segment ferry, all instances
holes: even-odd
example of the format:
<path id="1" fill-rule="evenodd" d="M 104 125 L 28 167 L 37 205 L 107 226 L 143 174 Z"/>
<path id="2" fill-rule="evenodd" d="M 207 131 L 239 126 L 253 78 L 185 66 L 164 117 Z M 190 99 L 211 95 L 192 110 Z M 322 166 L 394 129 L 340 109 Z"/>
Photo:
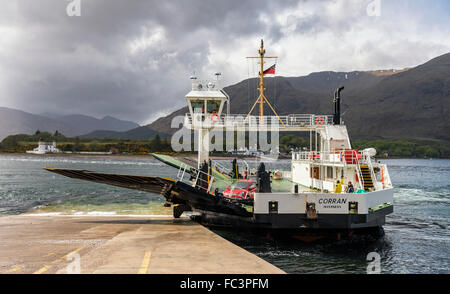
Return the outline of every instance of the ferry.
<path id="1" fill-rule="evenodd" d="M 177 219 L 184 211 L 190 211 L 191 218 L 206 226 L 217 226 L 240 230 L 245 229 L 285 234 L 301 239 L 305 236 L 318 235 L 350 236 L 355 233 L 381 233 L 387 215 L 393 213 L 393 188 L 387 166 L 375 160 L 376 150 L 372 148 L 359 150 L 352 147 L 346 126 L 341 116 L 340 108 L 342 88 L 336 89 L 332 102 L 334 106 L 334 114 L 300 114 L 278 115 L 264 94 L 264 60 L 271 57 L 265 56 L 264 44 L 262 40 L 256 57 L 260 64 L 259 79 L 259 96 L 249 113 L 240 115 L 230 113 L 230 96 L 221 88 L 218 73 L 214 81 L 200 81 L 191 76 L 192 88 L 186 96 L 189 111 L 184 118 L 184 127 L 197 133 L 199 139 L 197 160 L 158 154 L 151 154 L 157 159 L 177 169 L 177 176 L 173 178 L 110 174 L 81 170 L 59 169 L 47 167 L 48 171 L 74 178 L 160 194 L 166 198 L 164 206 L 173 208 L 173 214 Z M 218 129 L 229 130 L 230 126 L 235 131 L 250 132 L 267 128 L 281 132 L 299 133 L 304 131 L 309 135 L 310 149 L 291 152 L 290 170 L 269 171 L 262 162 L 253 173 L 244 160 L 240 170 L 235 159 L 229 166 L 209 158 L 212 132 Z M 254 181 L 256 185 L 251 197 L 229 197 L 223 193 L 234 182 L 242 179 Z M 263 104 L 269 105 L 274 115 L 263 115 Z M 260 115 L 252 115 L 252 111 L 259 105 Z"/>

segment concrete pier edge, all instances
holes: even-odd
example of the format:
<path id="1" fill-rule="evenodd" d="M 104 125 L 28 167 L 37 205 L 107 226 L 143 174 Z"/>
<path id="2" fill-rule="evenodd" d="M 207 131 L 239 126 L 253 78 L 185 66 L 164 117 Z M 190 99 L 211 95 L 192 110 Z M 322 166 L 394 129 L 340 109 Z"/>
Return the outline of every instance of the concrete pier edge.
<path id="1" fill-rule="evenodd" d="M 0 217 L 0 273 L 12 274 L 33 273 L 37 274 L 72 273 L 143 274 L 274 274 L 286 273 L 280 269 L 185 217 L 176 220 L 170 216 L 120 215 L 83 215 L 24 214 Z"/>

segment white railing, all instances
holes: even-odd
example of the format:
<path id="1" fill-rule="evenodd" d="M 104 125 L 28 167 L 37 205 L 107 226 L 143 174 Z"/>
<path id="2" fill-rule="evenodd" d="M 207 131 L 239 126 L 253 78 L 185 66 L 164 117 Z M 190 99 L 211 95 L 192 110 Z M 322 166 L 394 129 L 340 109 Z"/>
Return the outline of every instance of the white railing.
<path id="1" fill-rule="evenodd" d="M 228 168 L 216 161 L 212 161 L 210 166 L 218 172 L 224 175 L 229 177 L 230 176 L 232 171 L 231 168 Z"/>
<path id="2" fill-rule="evenodd" d="M 392 188 L 392 184 L 388 170 L 387 165 L 383 164 L 385 165 L 379 165 L 381 166 L 382 178 L 381 177 L 382 181 L 383 189 L 386 188 Z"/>
<path id="3" fill-rule="evenodd" d="M 356 170 L 358 177 L 360 185 L 360 188 L 364 189 L 364 178 L 359 164 L 356 164 Z"/>
<path id="4" fill-rule="evenodd" d="M 214 182 L 214 176 L 210 175 L 209 174 L 199 170 L 186 165 L 182 164 L 178 171 L 177 177 L 178 181 L 188 183 L 197 189 L 201 189 L 208 193 L 211 191 L 212 186 Z"/>
<path id="5" fill-rule="evenodd" d="M 201 126 L 222 127 L 258 127 L 263 125 L 266 127 L 276 126 L 277 127 L 319 127 L 325 125 L 331 125 L 333 122 L 333 116 L 331 115 L 297 114 L 293 114 L 285 116 L 263 116 L 262 118 L 259 116 L 248 116 L 244 114 L 231 115 L 203 114 L 199 113 L 194 114 L 194 120 L 190 113 L 185 114 L 185 126 L 197 125 Z"/>
<path id="6" fill-rule="evenodd" d="M 364 188 L 364 180 L 361 169 L 360 164 L 365 162 L 367 159 L 370 163 L 370 158 L 367 154 L 363 154 L 353 149 L 345 149 L 347 150 L 331 151 L 309 151 L 293 152 L 292 157 L 292 161 L 307 161 L 321 165 L 325 164 L 332 165 L 337 165 L 341 166 L 354 165 L 359 179 L 360 188 Z M 375 186 L 375 182 L 373 177 L 372 179 Z M 371 168 L 372 172 L 373 172 L 373 167 Z"/>
<path id="7" fill-rule="evenodd" d="M 230 177 L 231 177 L 232 172 L 233 172 L 231 168 L 228 168 L 224 166 L 224 165 L 216 161 L 211 161 L 211 167 L 215 170 L 223 175 Z M 248 174 L 250 172 L 248 163 L 244 160 L 242 160 L 242 161 L 245 166 L 244 170 L 247 170 Z"/>
<path id="8" fill-rule="evenodd" d="M 332 151 L 308 151 L 292 152 L 292 161 L 310 161 L 319 163 L 336 164 L 343 165 L 352 164 L 359 164 L 359 160 L 362 158 L 362 154 L 359 153 L 352 149 L 346 149 L 348 150 Z"/>
<path id="9" fill-rule="evenodd" d="M 386 165 L 376 164 L 382 173 L 380 181 L 378 181 L 375 171 L 372 157 L 370 156 L 368 152 L 362 151 L 357 152 L 356 150 L 350 149 L 345 150 L 333 151 L 310 151 L 292 152 L 292 161 L 306 161 L 318 164 L 337 165 L 341 166 L 354 165 L 359 178 L 359 181 L 362 188 L 364 187 L 364 178 L 361 169 L 361 164 L 366 164 L 370 172 L 370 176 L 375 190 L 378 190 L 386 188 L 391 188 L 392 186 L 388 170 Z"/>
<path id="10" fill-rule="evenodd" d="M 361 153 L 363 154 L 364 162 L 368 165 L 368 169 L 369 169 L 373 185 L 375 189 L 377 189 L 378 183 L 374 170 L 372 163 L 371 157 L 365 152 Z"/>

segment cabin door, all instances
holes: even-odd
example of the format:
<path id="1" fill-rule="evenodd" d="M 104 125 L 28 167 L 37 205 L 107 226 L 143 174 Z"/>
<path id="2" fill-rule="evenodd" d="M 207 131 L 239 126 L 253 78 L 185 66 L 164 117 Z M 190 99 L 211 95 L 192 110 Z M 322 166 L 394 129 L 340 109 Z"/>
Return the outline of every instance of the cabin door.
<path id="1" fill-rule="evenodd" d="M 311 168 L 311 178 L 318 179 L 319 179 L 319 167 L 315 167 Z"/>

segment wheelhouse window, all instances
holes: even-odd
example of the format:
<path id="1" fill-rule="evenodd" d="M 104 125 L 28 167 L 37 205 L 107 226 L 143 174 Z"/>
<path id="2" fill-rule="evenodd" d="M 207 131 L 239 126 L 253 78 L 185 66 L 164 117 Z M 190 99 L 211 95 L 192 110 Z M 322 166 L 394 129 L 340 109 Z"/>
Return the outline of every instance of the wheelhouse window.
<path id="1" fill-rule="evenodd" d="M 191 103 L 191 106 L 194 113 L 204 112 L 204 107 L 205 105 L 204 100 L 193 100 L 189 103 Z"/>
<path id="2" fill-rule="evenodd" d="M 207 103 L 207 112 L 210 113 L 218 113 L 219 111 L 220 106 L 221 102 L 219 101 L 212 100 L 208 100 Z"/>

